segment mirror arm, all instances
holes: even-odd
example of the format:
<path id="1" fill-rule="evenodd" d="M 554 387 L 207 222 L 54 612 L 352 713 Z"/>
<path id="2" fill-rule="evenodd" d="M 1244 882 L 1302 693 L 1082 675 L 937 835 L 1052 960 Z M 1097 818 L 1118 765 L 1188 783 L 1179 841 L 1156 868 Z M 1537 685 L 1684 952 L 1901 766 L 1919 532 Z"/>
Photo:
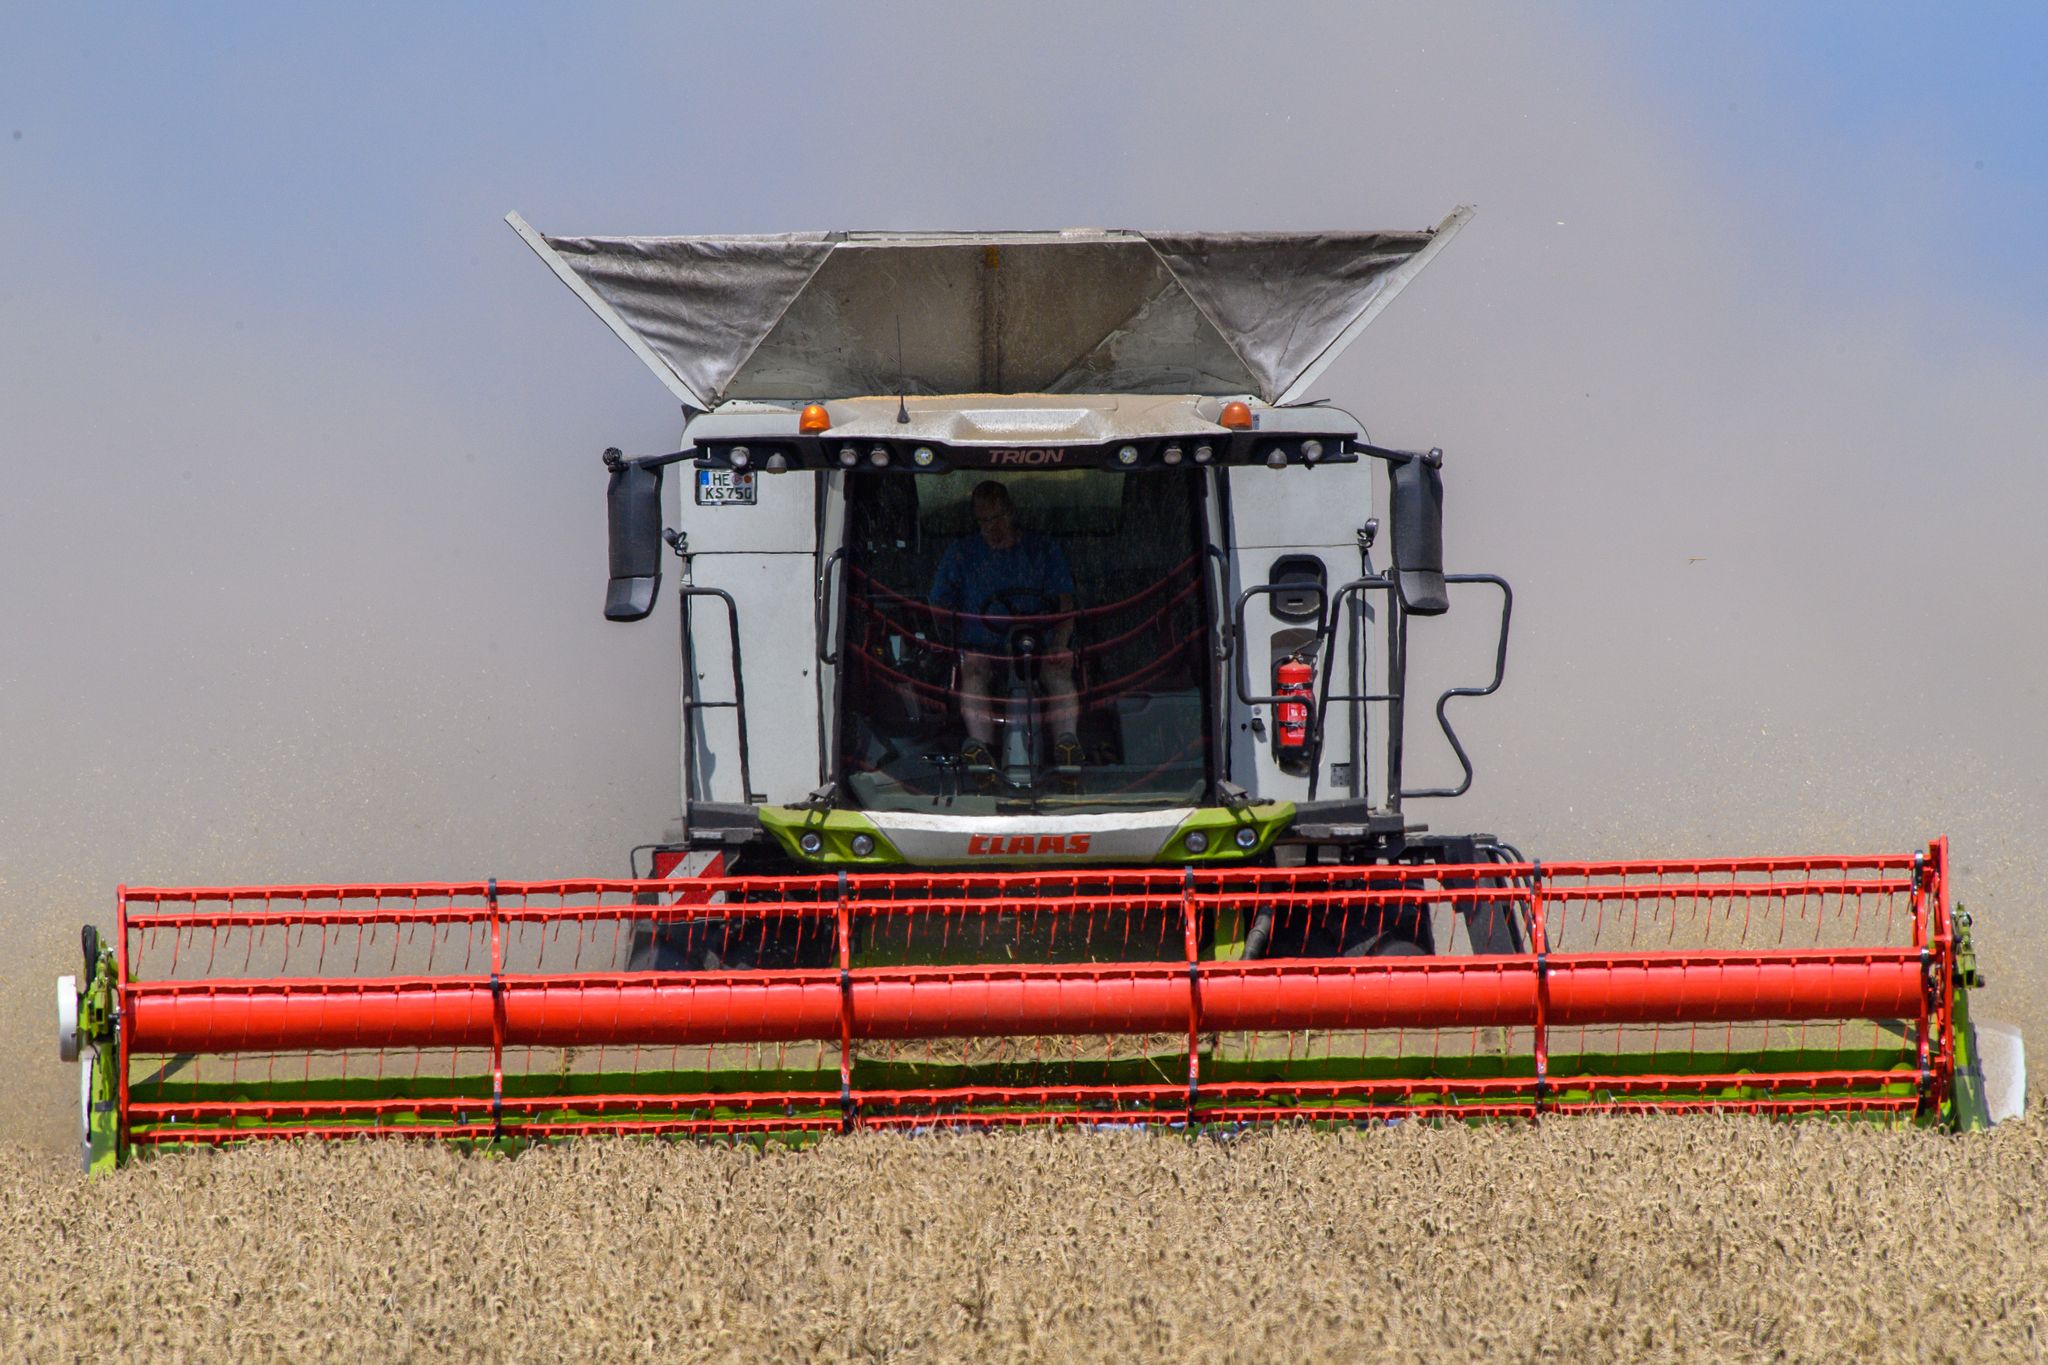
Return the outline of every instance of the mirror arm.
<path id="1" fill-rule="evenodd" d="M 1443 455 L 1441 448 L 1433 448 L 1427 451 L 1403 451 L 1355 441 L 1348 444 L 1350 452 L 1386 461 L 1390 466 L 1401 465 L 1418 460 L 1432 468 L 1441 468 Z"/>
<path id="2" fill-rule="evenodd" d="M 659 469 L 678 463 L 699 458 L 700 452 L 694 449 L 647 456 L 625 457 L 618 448 L 606 448 L 602 455 L 602 460 L 608 470 L 615 473 L 624 468 Z"/>

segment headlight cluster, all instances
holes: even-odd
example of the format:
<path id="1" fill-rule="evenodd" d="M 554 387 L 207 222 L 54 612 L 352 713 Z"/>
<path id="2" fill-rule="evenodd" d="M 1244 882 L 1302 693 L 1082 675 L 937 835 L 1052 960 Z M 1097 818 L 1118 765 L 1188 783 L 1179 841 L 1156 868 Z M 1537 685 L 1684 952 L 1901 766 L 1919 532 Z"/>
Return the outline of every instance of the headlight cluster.
<path id="1" fill-rule="evenodd" d="M 806 829 L 796 837 L 796 846 L 802 855 L 812 858 L 819 858 L 828 855 L 828 843 L 824 833 L 816 829 Z M 843 848 L 855 859 L 866 859 L 875 855 L 880 847 L 878 839 L 872 834 L 865 832 L 857 832 L 844 840 Z"/>
<path id="2" fill-rule="evenodd" d="M 1209 851 L 1212 841 L 1211 836 L 1207 831 L 1196 829 L 1188 832 L 1181 839 L 1182 846 L 1186 853 L 1193 856 L 1201 856 Z M 1231 840 L 1241 852 L 1250 852 L 1257 848 L 1261 837 L 1260 830 L 1254 825 L 1240 825 L 1235 832 Z"/>
<path id="3" fill-rule="evenodd" d="M 864 832 L 854 834 L 846 845 L 855 858 L 867 858 L 874 854 L 878 846 L 874 836 Z M 805 856 L 818 857 L 825 851 L 824 837 L 817 830 L 807 830 L 798 837 L 797 843 L 800 850 Z"/>

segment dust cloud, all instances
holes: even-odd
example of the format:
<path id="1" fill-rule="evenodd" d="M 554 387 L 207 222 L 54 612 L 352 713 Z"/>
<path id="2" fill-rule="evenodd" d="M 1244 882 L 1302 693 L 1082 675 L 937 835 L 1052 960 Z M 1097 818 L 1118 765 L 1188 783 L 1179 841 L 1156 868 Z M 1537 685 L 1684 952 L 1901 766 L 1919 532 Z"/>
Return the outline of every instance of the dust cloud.
<path id="1" fill-rule="evenodd" d="M 144 34 L 92 47 L 31 31 L 14 47 L 0 185 L 0 462 L 0 930 L 7 945 L 0 1037 L 17 1079 L 0 1138 L 66 1148 L 73 1083 L 51 1048 L 50 978 L 71 966 L 77 924 L 109 921 L 116 884 L 543 875 L 622 870 L 626 848 L 660 834 L 676 806 L 673 637 L 601 623 L 601 446 L 668 449 L 678 424 L 661 391 L 496 221 L 514 206 L 547 231 L 714 231 L 906 226 L 1418 227 L 1469 201 L 1478 218 L 1320 385 L 1387 443 L 1445 447 L 1453 567 L 1506 573 L 1520 594 L 1506 691 L 1456 714 L 1481 770 L 1471 797 L 1421 812 L 1437 829 L 1489 828 L 1541 856 L 1891 850 L 1950 835 L 1992 983 L 1985 1007 L 2044 1035 L 2039 818 L 2048 807 L 2048 729 L 2039 721 L 2048 634 L 2034 600 L 2048 397 L 2041 322 L 1928 251 L 1958 189 L 1925 148 L 1860 162 L 1780 89 L 1731 64 L 1721 83 L 1784 120 L 1779 145 L 1729 146 L 1702 76 L 1670 84 L 1648 39 L 1607 11 L 1321 11 L 1279 31 L 1218 8 L 1069 11 L 1092 40 L 1048 50 L 1020 17 L 903 11 L 890 24 L 820 16 L 559 27 L 543 44 L 422 29 L 399 56 L 348 31 L 303 47 L 253 26 L 221 54 L 262 82 L 150 61 Z M 1458 612 L 1415 643 L 1423 679 L 1460 680 L 1483 660 L 1484 624 Z M 822 60 L 863 74 L 858 98 L 806 104 L 790 74 Z M 1422 780 L 1449 776 L 1447 755 L 1418 737 Z M 1303 65 L 1335 53 L 1345 70 L 1302 80 Z M 1830 162 L 1826 194 L 1799 167 Z M 149 1179 L 215 1178 L 186 1164 Z"/>

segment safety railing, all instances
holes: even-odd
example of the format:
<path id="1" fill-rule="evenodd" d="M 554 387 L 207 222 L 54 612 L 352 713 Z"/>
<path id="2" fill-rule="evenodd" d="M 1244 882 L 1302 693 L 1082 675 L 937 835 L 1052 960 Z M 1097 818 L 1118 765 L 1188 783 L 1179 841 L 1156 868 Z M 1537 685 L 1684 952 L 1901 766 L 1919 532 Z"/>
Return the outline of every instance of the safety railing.
<path id="1" fill-rule="evenodd" d="M 1446 585 L 1490 585 L 1501 592 L 1501 604 L 1491 680 L 1479 685 L 1453 685 L 1439 694 L 1434 707 L 1437 724 L 1462 771 L 1461 781 L 1451 787 L 1407 788 L 1405 782 L 1408 616 L 1392 580 L 1382 575 L 1354 579 L 1332 590 L 1312 581 L 1247 585 L 1237 596 L 1229 624 L 1235 638 L 1246 638 L 1246 610 L 1255 598 L 1295 594 L 1312 594 L 1316 605 L 1312 628 L 1316 653 L 1324 662 L 1314 682 L 1306 772 L 1311 800 L 1315 799 L 1320 779 L 1322 744 L 1332 703 L 1357 707 L 1362 726 L 1365 706 L 1380 704 L 1387 706 L 1385 804 L 1389 811 L 1398 812 L 1406 798 L 1455 798 L 1470 789 L 1474 774 L 1472 762 L 1448 715 L 1452 700 L 1493 695 L 1504 680 L 1513 605 L 1512 589 L 1505 579 L 1493 574 L 1446 574 Z M 1374 592 L 1385 595 L 1386 691 L 1336 689 L 1332 662 L 1357 646 L 1356 636 L 1346 637 L 1346 622 L 1360 630 L 1365 599 Z M 1233 683 L 1238 703 L 1244 707 L 1271 706 L 1294 700 L 1278 694 L 1254 694 L 1246 674 L 1247 658 L 1241 650 L 1233 666 Z"/>

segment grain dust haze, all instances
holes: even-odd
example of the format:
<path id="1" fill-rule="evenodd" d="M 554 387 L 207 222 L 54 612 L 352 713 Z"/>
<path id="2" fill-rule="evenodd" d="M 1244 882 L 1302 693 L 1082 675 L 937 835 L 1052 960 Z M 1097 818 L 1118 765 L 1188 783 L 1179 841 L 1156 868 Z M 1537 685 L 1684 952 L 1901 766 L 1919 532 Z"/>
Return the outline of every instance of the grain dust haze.
<path id="1" fill-rule="evenodd" d="M 1388 444 L 1444 446 L 1452 566 L 1508 575 L 1519 607 L 1505 693 L 1458 715 L 1481 772 L 1471 798 L 1426 812 L 1436 828 L 1489 828 L 1541 857 L 1896 850 L 1949 834 L 1991 985 L 1981 1004 L 2045 1042 L 2042 823 L 2048 804 L 2048 629 L 2038 605 L 2048 392 L 2042 319 L 1972 266 L 2002 220 L 1996 171 L 1964 175 L 1939 141 L 1859 146 L 1746 60 L 1673 80 L 1636 21 L 1607 11 L 1306 13 L 1285 31 L 1205 6 L 1096 13 L 1054 61 L 987 62 L 1046 38 L 1021 17 L 778 15 L 459 35 L 424 21 L 395 45 L 362 31 L 80 34 L 26 27 L 0 56 L 0 329 L 0 929 L 5 939 L 1 1340 L 37 1353 L 436 1354 L 737 1355 L 1284 1354 L 1991 1357 L 2039 1353 L 2041 1119 L 1971 1140 L 1714 1121 L 1262 1138 L 1232 1146 L 1034 1136 L 951 1143 L 861 1137 L 797 1157 L 593 1144 L 503 1165 L 414 1150 L 268 1151 L 152 1163 L 89 1187 L 68 1173 L 73 1075 L 54 1060 L 50 992 L 84 919 L 109 924 L 115 885 L 610 873 L 673 818 L 675 727 L 673 633 L 604 625 L 601 448 L 669 449 L 678 423 L 657 387 L 497 222 L 513 206 L 547 231 L 690 232 L 898 226 L 1418 227 L 1469 201 L 1478 218 L 1320 385 Z M 861 101 L 760 97 L 823 53 L 868 75 Z M 1415 646 L 1422 684 L 1472 671 L 1484 642 L 1454 616 Z M 1189 98 L 1222 52 L 1251 74 L 1230 100 Z M 1275 78 L 1333 52 L 1355 69 L 1341 82 Z M 1768 143 L 1735 138 L 1736 105 L 1780 119 Z"/>

